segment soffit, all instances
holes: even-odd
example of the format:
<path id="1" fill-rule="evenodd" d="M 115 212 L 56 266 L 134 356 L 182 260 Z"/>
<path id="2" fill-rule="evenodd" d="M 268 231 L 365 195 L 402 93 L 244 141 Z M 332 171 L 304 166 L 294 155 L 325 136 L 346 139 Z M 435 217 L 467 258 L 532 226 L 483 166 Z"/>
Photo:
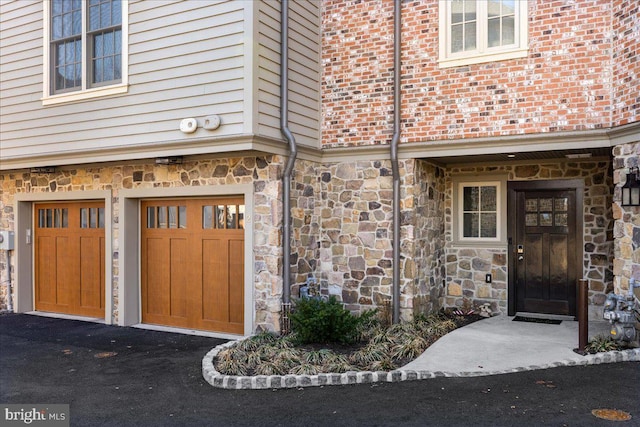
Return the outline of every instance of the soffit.
<path id="1" fill-rule="evenodd" d="M 600 147 L 598 148 L 570 149 L 566 150 L 528 151 L 518 151 L 488 154 L 461 155 L 429 157 L 430 161 L 447 166 L 461 164 L 498 164 L 508 162 L 537 162 L 549 160 L 580 161 L 585 161 L 590 159 L 611 157 L 612 151 L 612 147 Z"/>

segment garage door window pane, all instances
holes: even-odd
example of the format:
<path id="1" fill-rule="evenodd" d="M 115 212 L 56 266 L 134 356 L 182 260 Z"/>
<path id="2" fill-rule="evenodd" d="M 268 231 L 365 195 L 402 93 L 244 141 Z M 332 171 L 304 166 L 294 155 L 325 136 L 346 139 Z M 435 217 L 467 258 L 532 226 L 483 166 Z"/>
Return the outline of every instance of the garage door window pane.
<path id="1" fill-rule="evenodd" d="M 80 228 L 104 228 L 104 208 L 80 208 Z M 66 213 L 62 215 L 63 223 L 66 221 Z"/>
<path id="2" fill-rule="evenodd" d="M 56 228 L 67 228 L 68 226 L 67 214 L 67 210 L 68 209 L 64 208 L 53 209 L 54 217 L 54 222 L 53 227 Z"/>
<path id="3" fill-rule="evenodd" d="M 97 208 L 90 208 L 90 218 L 89 227 L 92 228 L 97 228 L 97 224 L 98 210 Z"/>
<path id="4" fill-rule="evenodd" d="M 61 228 L 61 209 L 55 209 L 54 212 L 54 228 Z"/>
<path id="5" fill-rule="evenodd" d="M 228 217 L 227 218 L 227 228 L 229 229 L 233 229 L 237 228 L 237 215 L 236 206 L 234 205 L 228 205 L 227 208 Z"/>
<path id="6" fill-rule="evenodd" d="M 239 229 L 244 229 L 244 222 L 245 210 L 245 206 L 243 205 L 239 205 L 238 226 Z"/>
<path id="7" fill-rule="evenodd" d="M 169 224 L 169 228 L 177 228 L 178 213 L 177 206 L 169 206 L 168 208 Z"/>
<path id="8" fill-rule="evenodd" d="M 38 209 L 38 228 L 68 228 L 68 208 L 57 208 L 55 209 Z"/>
<path id="9" fill-rule="evenodd" d="M 158 221 L 158 228 L 167 228 L 167 210 L 165 206 L 159 206 L 158 209 L 157 215 Z"/>
<path id="10" fill-rule="evenodd" d="M 83 228 L 88 228 L 89 220 L 89 212 L 87 208 L 81 208 L 80 211 L 80 227 Z"/>
<path id="11" fill-rule="evenodd" d="M 188 226 L 187 225 L 186 206 L 179 206 L 178 209 L 178 224 L 179 228 L 184 229 Z"/>
<path id="12" fill-rule="evenodd" d="M 202 227 L 205 229 L 244 229 L 244 217 L 245 209 L 244 205 L 217 205 L 213 206 L 202 206 Z"/>
<path id="13" fill-rule="evenodd" d="M 156 208 L 154 207 L 147 207 L 147 228 L 156 228 Z"/>
<path id="14" fill-rule="evenodd" d="M 224 205 L 218 205 L 215 207 L 216 221 L 216 227 L 214 228 L 224 229 L 226 220 L 225 207 Z"/>
<path id="15" fill-rule="evenodd" d="M 211 206 L 203 206 L 203 216 L 202 220 L 203 228 L 205 229 L 209 229 L 214 228 L 213 217 L 213 207 Z"/>
<path id="16" fill-rule="evenodd" d="M 67 208 L 63 208 L 62 210 L 61 208 L 61 227 L 64 228 L 68 228 L 68 210 Z"/>

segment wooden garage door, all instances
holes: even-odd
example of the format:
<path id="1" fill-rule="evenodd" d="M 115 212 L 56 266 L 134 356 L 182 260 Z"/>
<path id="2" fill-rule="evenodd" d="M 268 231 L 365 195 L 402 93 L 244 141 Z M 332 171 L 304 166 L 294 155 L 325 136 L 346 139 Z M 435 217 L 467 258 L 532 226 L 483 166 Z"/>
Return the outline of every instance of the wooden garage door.
<path id="1" fill-rule="evenodd" d="M 99 202 L 35 204 L 35 234 L 34 232 L 35 252 L 35 310 L 101 318 L 104 318 L 104 305 L 105 291 L 104 287 L 105 263 L 104 202 Z"/>
<path id="2" fill-rule="evenodd" d="M 142 321 L 146 323 L 240 334 L 244 333 L 244 201 L 242 197 L 227 197 L 210 199 L 150 200 L 141 202 L 141 243 Z"/>

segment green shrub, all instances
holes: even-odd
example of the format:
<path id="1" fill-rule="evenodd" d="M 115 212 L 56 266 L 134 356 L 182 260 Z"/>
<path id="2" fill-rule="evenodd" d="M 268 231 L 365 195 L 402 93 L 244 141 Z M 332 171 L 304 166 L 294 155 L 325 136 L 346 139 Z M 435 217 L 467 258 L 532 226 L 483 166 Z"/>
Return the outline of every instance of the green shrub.
<path id="1" fill-rule="evenodd" d="M 621 349 L 621 345 L 613 340 L 610 336 L 599 335 L 591 339 L 584 349 L 589 353 L 593 354 L 601 352 L 606 352 Z"/>
<path id="2" fill-rule="evenodd" d="M 367 368 L 374 362 L 380 362 L 389 358 L 389 349 L 387 344 L 381 344 L 369 343 L 368 345 L 354 352 L 350 356 L 350 362 L 362 367 L 366 370 L 372 370 Z"/>
<path id="3" fill-rule="evenodd" d="M 359 340 L 360 332 L 360 326 L 370 321 L 376 312 L 367 312 L 360 316 L 353 316 L 333 295 L 328 301 L 317 299 L 302 299 L 297 302 L 294 310 L 291 315 L 292 328 L 299 342 L 304 343 L 330 343 L 351 344 Z"/>
<path id="4" fill-rule="evenodd" d="M 335 354 L 331 350 L 327 349 L 320 349 L 318 350 L 313 350 L 306 353 L 304 359 L 307 364 L 316 365 L 322 365 L 335 356 Z"/>

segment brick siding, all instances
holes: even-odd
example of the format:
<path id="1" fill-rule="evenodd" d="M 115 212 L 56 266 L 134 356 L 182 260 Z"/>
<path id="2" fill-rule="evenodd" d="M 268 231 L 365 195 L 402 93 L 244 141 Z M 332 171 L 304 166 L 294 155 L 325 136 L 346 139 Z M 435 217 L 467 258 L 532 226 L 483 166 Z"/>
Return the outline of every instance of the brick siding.
<path id="1" fill-rule="evenodd" d="M 635 60 L 638 40 L 637 2 L 592 0 L 560 1 L 533 1 L 529 3 L 529 52 L 526 58 L 449 68 L 438 68 L 438 0 L 402 2 L 403 31 L 402 40 L 402 142 L 406 142 L 597 129 L 636 120 L 638 105 L 638 64 Z M 322 83 L 322 116 L 323 146 L 328 147 L 388 143 L 391 137 L 393 81 L 393 2 L 388 0 L 357 1 L 328 0 L 323 2 Z M 612 48 L 618 64 L 612 66 Z M 616 118 L 612 121 L 612 109 L 615 104 Z"/>

